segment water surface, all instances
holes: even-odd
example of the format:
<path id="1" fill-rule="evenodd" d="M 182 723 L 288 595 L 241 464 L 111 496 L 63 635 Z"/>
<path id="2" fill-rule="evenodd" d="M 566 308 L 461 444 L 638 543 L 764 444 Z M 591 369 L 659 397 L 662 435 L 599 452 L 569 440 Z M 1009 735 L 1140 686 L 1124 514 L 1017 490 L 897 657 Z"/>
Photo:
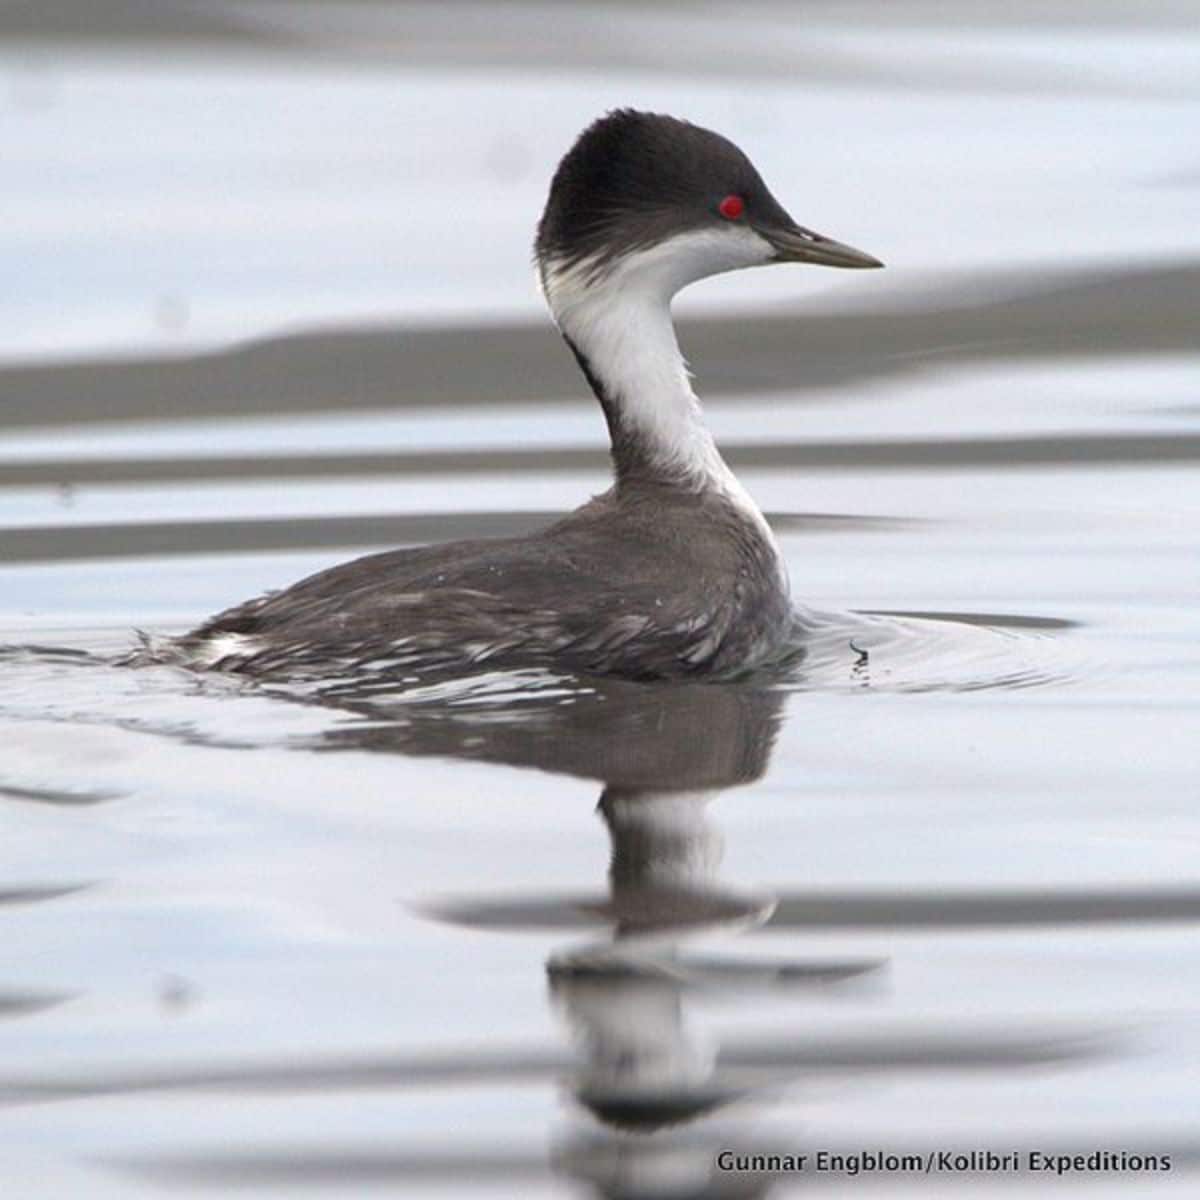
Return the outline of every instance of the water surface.
<path id="1" fill-rule="evenodd" d="M 1100 5 L 1084 23 L 1068 9 L 964 7 L 951 28 L 932 6 L 760 5 L 749 22 L 702 10 L 573 7 L 560 28 L 528 5 L 476 36 L 469 13 L 448 32 L 432 7 L 269 4 L 160 30 L 152 64 L 139 20 L 66 42 L 46 22 L 4 48 L 3 191 L 13 293 L 0 342 L 0 730 L 0 1017 L 3 1190 L 61 1196 L 353 1193 L 711 1196 L 974 1189 L 973 1176 L 735 1176 L 714 1171 L 717 1152 L 987 1149 L 1170 1154 L 1169 1176 L 1091 1176 L 1091 1195 L 1192 1194 L 1197 1156 L 1200 691 L 1196 159 L 1198 43 L 1184 7 Z M 549 169 L 576 128 L 614 102 L 674 110 L 727 131 L 750 151 L 797 218 L 883 256 L 886 273 L 752 272 L 706 283 L 681 301 L 682 337 L 720 442 L 778 531 L 798 599 L 824 617 L 789 680 L 654 688 L 523 673 L 383 688 L 262 689 L 218 677 L 111 665 L 140 629 L 165 637 L 238 600 L 371 548 L 531 529 L 606 485 L 601 420 L 537 305 L 526 249 Z M 1049 1193 L 1055 1182 L 1022 1170 L 988 1178 L 999 1188 Z M 667 37 L 680 53 L 669 70 L 646 48 Z"/>

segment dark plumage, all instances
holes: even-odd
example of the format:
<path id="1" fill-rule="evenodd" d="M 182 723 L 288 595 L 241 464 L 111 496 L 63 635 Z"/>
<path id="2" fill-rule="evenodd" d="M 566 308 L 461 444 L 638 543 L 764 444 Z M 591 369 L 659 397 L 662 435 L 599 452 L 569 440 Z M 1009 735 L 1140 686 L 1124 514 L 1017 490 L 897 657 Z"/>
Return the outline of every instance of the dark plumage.
<path id="1" fill-rule="evenodd" d="M 569 670 L 647 679 L 730 673 L 761 659 L 772 650 L 788 617 L 787 597 L 779 592 L 760 535 L 728 502 L 716 494 L 635 485 L 599 497 L 546 530 L 527 538 L 462 541 L 368 556 L 314 575 L 286 590 L 245 603 L 212 619 L 184 639 L 185 649 L 230 632 L 265 643 L 256 654 L 232 652 L 215 666 L 258 674 L 314 674 L 390 664 L 399 672 L 454 668 L 478 662 L 500 665 L 552 665 Z"/>

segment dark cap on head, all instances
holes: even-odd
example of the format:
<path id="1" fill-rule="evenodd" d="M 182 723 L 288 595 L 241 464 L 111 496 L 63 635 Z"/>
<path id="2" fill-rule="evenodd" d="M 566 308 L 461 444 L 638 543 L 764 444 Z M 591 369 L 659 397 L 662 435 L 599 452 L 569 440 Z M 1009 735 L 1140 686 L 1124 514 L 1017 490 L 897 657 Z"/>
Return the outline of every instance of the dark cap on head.
<path id="1" fill-rule="evenodd" d="M 736 226 L 753 229 L 777 250 L 775 261 L 808 261 L 840 266 L 880 266 L 875 259 L 799 227 L 771 193 L 749 158 L 731 141 L 717 133 L 667 115 L 618 108 L 586 128 L 558 166 L 537 232 L 535 252 L 540 265 L 550 260 L 567 267 L 582 260 L 592 260 L 601 268 L 613 259 L 690 231 Z M 720 206 L 732 196 L 740 200 L 734 220 Z"/>
<path id="2" fill-rule="evenodd" d="M 670 116 L 619 108 L 586 128 L 558 166 L 536 236 L 537 259 L 555 258 L 570 261 L 596 256 L 610 257 L 650 245 L 680 232 L 722 224 L 719 205 L 730 194 L 744 199 L 746 219 L 789 225 L 792 220 L 773 197 L 752 163 L 734 143 L 714 132 Z"/>

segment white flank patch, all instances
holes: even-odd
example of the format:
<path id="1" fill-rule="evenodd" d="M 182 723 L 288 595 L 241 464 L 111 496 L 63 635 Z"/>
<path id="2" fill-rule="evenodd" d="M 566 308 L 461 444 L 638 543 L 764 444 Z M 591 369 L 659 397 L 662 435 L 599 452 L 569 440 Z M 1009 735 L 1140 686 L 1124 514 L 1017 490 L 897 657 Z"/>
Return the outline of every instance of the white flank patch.
<path id="1" fill-rule="evenodd" d="M 260 641 L 248 635 L 237 633 L 222 633 L 206 640 L 203 644 L 196 647 L 193 652 L 194 661 L 200 666 L 213 666 L 228 658 L 246 658 L 254 656 L 263 648 Z"/>

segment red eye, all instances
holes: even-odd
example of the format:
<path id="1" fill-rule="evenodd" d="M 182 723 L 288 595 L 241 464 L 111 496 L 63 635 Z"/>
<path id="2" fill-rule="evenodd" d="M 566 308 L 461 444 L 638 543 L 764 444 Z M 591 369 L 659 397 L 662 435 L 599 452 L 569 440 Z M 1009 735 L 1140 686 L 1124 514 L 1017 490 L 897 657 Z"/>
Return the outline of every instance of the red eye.
<path id="1" fill-rule="evenodd" d="M 725 197 L 718 206 L 718 210 L 723 217 L 730 220 L 735 220 L 741 217 L 745 208 L 745 203 L 742 197 L 734 193 Z"/>

